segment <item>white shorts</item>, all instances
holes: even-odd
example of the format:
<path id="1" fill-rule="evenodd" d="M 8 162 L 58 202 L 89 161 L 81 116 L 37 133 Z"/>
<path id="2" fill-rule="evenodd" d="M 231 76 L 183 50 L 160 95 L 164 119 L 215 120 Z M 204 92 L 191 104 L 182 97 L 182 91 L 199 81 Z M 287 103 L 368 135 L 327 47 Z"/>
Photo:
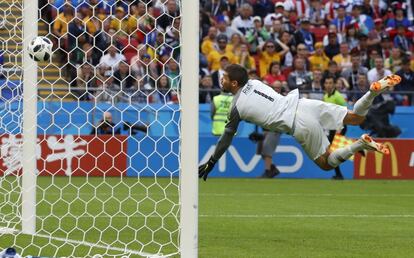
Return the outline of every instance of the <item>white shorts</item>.
<path id="1" fill-rule="evenodd" d="M 323 101 L 307 99 L 299 99 L 297 110 L 294 122 L 294 131 L 293 136 L 301 145 L 309 157 L 313 160 L 315 160 L 326 152 L 330 144 L 324 130 L 337 130 L 343 128 L 343 121 L 348 111 L 346 107 L 324 102 Z"/>

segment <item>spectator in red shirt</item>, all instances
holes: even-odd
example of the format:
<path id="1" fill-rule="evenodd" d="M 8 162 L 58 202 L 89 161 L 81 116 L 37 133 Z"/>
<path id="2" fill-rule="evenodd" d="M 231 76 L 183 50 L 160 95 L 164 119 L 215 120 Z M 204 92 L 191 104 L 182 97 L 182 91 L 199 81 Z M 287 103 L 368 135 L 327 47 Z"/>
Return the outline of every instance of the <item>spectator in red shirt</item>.
<path id="1" fill-rule="evenodd" d="M 285 76 L 281 73 L 280 64 L 279 62 L 272 62 L 269 66 L 268 72 L 263 78 L 263 79 L 266 83 L 270 85 L 273 84 L 274 81 L 280 81 L 286 83 L 287 80 Z"/>

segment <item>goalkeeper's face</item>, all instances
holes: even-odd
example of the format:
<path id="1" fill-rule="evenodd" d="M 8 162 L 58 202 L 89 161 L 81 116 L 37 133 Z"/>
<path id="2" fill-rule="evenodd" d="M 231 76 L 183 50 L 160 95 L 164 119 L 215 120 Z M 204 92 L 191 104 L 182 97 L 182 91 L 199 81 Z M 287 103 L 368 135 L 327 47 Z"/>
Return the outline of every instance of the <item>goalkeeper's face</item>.
<path id="1" fill-rule="evenodd" d="M 222 90 L 223 89 L 228 92 L 232 92 L 232 89 L 235 87 L 237 87 L 237 82 L 235 81 L 230 81 L 230 79 L 227 72 L 224 72 L 221 81 Z"/>
<path id="2" fill-rule="evenodd" d="M 229 90 L 229 86 L 230 82 L 229 76 L 226 71 L 225 73 L 224 71 L 223 76 L 222 78 L 221 76 L 220 87 L 225 90 Z"/>

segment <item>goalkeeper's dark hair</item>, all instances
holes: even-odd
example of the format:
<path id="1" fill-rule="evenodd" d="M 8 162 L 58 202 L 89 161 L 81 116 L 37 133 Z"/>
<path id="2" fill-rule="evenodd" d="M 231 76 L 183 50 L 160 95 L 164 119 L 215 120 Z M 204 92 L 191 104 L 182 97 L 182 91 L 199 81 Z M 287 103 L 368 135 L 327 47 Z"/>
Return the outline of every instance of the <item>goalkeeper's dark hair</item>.
<path id="1" fill-rule="evenodd" d="M 229 77 L 230 81 L 237 81 L 239 87 L 243 87 L 247 82 L 249 78 L 247 70 L 242 66 L 237 64 L 229 64 L 225 69 Z"/>

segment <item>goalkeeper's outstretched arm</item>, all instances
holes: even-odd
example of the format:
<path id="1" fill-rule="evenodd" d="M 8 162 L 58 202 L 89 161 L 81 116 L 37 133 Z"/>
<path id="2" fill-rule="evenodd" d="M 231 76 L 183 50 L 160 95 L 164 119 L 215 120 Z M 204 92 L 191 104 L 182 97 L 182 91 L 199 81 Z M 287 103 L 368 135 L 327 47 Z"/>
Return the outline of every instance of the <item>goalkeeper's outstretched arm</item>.
<path id="1" fill-rule="evenodd" d="M 208 161 L 208 162 L 199 166 L 199 178 L 207 179 L 208 175 L 211 171 L 216 163 L 224 153 L 230 145 L 232 141 L 234 134 L 236 133 L 239 122 L 241 121 L 239 113 L 235 105 L 233 105 L 229 117 L 229 119 L 225 127 L 224 134 L 220 138 L 217 143 L 215 150 L 213 154 Z"/>

